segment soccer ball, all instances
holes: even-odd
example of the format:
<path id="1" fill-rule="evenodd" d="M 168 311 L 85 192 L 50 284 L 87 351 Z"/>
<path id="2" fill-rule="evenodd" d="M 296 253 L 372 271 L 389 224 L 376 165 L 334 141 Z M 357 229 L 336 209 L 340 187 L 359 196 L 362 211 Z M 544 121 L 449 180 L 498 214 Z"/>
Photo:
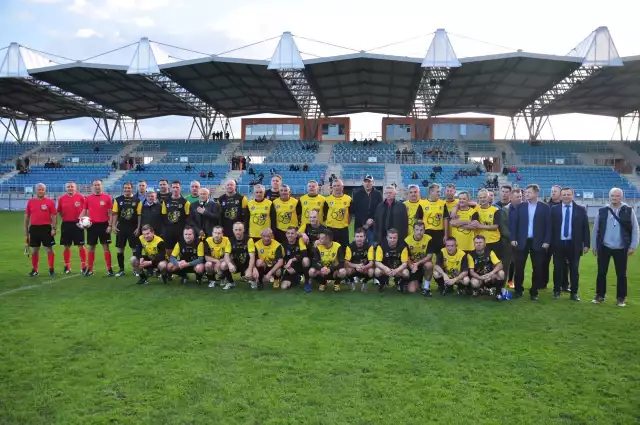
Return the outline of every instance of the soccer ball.
<path id="1" fill-rule="evenodd" d="M 87 228 L 91 226 L 91 222 L 90 218 L 85 216 L 80 219 L 80 224 L 83 226 L 81 227 Z"/>

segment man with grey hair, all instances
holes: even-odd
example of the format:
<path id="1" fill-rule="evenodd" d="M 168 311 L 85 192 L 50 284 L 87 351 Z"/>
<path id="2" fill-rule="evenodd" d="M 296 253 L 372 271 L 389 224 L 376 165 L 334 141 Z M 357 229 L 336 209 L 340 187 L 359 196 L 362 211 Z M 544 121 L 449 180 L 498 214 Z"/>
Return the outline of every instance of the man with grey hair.
<path id="1" fill-rule="evenodd" d="M 594 223 L 592 248 L 594 254 L 597 258 L 597 270 L 596 295 L 592 302 L 598 304 L 604 302 L 606 293 L 606 280 L 611 257 L 613 258 L 617 280 L 617 306 L 622 307 L 626 306 L 627 288 L 627 273 L 628 257 L 634 253 L 638 246 L 639 238 L 638 221 L 633 208 L 622 201 L 623 191 L 618 188 L 612 188 L 609 193 L 610 203 L 600 209 Z"/>
<path id="2" fill-rule="evenodd" d="M 377 208 L 374 216 L 375 228 L 375 242 L 380 243 L 386 240 L 388 230 L 393 229 L 397 229 L 398 233 L 398 241 L 403 241 L 406 239 L 408 230 L 408 213 L 405 204 L 396 200 L 396 188 L 391 185 L 387 185 L 384 189 L 384 200 Z"/>
<path id="3" fill-rule="evenodd" d="M 210 199 L 210 191 L 206 188 L 200 188 L 198 192 L 198 197 L 196 201 L 191 202 L 190 207 L 190 212 L 189 223 L 194 229 L 196 238 L 203 238 L 212 236 L 212 229 L 220 224 L 220 205 L 216 202 Z"/>

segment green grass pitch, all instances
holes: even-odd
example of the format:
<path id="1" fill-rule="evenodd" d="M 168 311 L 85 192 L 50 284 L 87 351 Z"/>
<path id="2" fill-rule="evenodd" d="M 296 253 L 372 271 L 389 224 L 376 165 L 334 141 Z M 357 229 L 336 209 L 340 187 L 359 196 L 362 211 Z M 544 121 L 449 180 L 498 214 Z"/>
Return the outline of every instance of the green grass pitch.
<path id="1" fill-rule="evenodd" d="M 300 290 L 253 292 L 243 286 L 225 294 L 221 289 L 155 283 L 140 288 L 133 277 L 105 278 L 102 254 L 97 252 L 97 274 L 89 279 L 77 275 L 29 278 L 30 261 L 23 253 L 22 214 L 0 213 L 4 231 L 0 246 L 0 424 L 420 424 L 431 423 L 454 424 L 628 424 L 640 422 L 640 318 L 637 256 L 629 262 L 630 292 L 628 308 L 616 308 L 614 277 L 610 276 L 609 297 L 604 305 L 591 305 L 595 284 L 595 262 L 591 253 L 582 261 L 581 303 L 552 299 L 550 290 L 544 291 L 538 304 L 522 299 L 500 303 L 493 300 L 455 297 L 424 299 L 420 296 L 378 292 L 304 293 Z M 62 251 L 57 246 L 57 271 L 62 272 Z M 73 252 L 74 273 L 79 271 L 78 256 Z M 41 258 L 41 270 L 46 272 L 46 258 Z"/>

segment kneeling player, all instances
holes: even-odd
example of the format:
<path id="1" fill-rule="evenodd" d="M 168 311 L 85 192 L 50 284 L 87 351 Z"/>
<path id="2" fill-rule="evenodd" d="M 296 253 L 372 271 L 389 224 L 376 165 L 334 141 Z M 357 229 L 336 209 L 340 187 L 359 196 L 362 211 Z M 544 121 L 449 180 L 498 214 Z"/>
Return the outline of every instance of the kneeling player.
<path id="1" fill-rule="evenodd" d="M 257 257 L 256 266 L 253 270 L 253 280 L 257 283 L 255 287 L 252 284 L 252 288 L 263 289 L 264 283 L 264 278 L 272 283 L 274 289 L 278 289 L 280 284 L 278 279 L 281 274 L 281 270 L 284 263 L 284 251 L 281 244 L 273 239 L 273 233 L 271 229 L 264 229 L 261 233 L 261 239 L 255 243 L 255 250 Z"/>
<path id="2" fill-rule="evenodd" d="M 205 270 L 204 263 L 204 245 L 195 235 L 195 231 L 191 226 L 186 226 L 183 232 L 183 237 L 178 240 L 171 253 L 170 262 L 167 267 L 169 273 L 173 273 L 178 274 L 181 278 L 181 283 L 186 284 L 188 279 L 186 274 L 193 273 L 196 275 L 196 282 L 200 284 Z"/>
<path id="3" fill-rule="evenodd" d="M 375 268 L 375 275 L 378 279 L 380 283 L 379 290 L 380 292 L 384 291 L 385 286 L 389 285 L 389 278 L 394 278 L 398 291 L 404 292 L 406 283 L 410 276 L 408 268 L 408 251 L 404 242 L 398 240 L 398 231 L 395 229 L 388 229 L 386 238 L 376 249 L 375 259 L 376 263 Z"/>
<path id="4" fill-rule="evenodd" d="M 407 237 L 405 240 L 409 255 L 408 268 L 410 272 L 409 281 L 407 288 L 410 293 L 416 292 L 419 285 L 424 279 L 423 291 L 423 295 L 431 297 L 430 286 L 430 280 L 433 268 L 432 256 L 429 252 L 429 245 L 432 239 L 431 236 L 425 234 L 425 226 L 424 222 L 419 220 L 414 223 L 413 230 L 413 235 Z"/>
<path id="5" fill-rule="evenodd" d="M 223 235 L 223 226 L 215 226 L 212 231 L 212 236 L 207 238 L 204 243 L 205 255 L 205 268 L 209 281 L 209 287 L 213 289 L 226 273 L 228 269 L 228 264 L 232 262 L 230 258 L 231 250 L 231 244 L 228 238 Z M 229 277 L 227 276 L 227 283 L 229 283 Z"/>
<path id="6" fill-rule="evenodd" d="M 453 285 L 458 285 L 458 294 L 462 295 L 465 289 L 469 287 L 468 267 L 470 260 L 468 255 L 463 251 L 458 249 L 456 238 L 450 237 L 446 241 L 445 246 L 437 256 L 436 264 L 434 267 L 434 277 L 441 294 L 445 295 L 453 290 Z"/>
<path id="7" fill-rule="evenodd" d="M 493 250 L 488 249 L 484 235 L 477 235 L 474 239 L 475 250 L 470 255 L 472 260 L 469 264 L 469 269 L 470 281 L 473 295 L 477 297 L 479 289 L 487 289 L 490 295 L 494 295 L 498 290 L 498 299 L 503 299 L 506 293 L 505 282 L 505 276 L 502 263 Z"/>
<path id="8" fill-rule="evenodd" d="M 318 235 L 318 243 L 314 251 L 314 261 L 312 266 L 309 270 L 309 277 L 319 282 L 319 290 L 324 292 L 328 280 L 334 280 L 334 291 L 340 291 L 340 279 L 346 278 L 346 271 L 344 268 L 344 251 L 339 243 L 333 241 L 333 232 L 329 229 L 324 229 Z"/>
<path id="9" fill-rule="evenodd" d="M 255 246 L 253 241 L 245 232 L 245 225 L 241 222 L 236 222 L 233 226 L 233 236 L 230 240 L 231 246 L 231 253 L 228 260 L 224 259 L 227 264 L 227 283 L 222 289 L 228 290 L 236 286 L 232 276 L 236 272 L 249 282 L 253 281 L 253 271 L 255 267 Z"/>
<path id="10" fill-rule="evenodd" d="M 357 228 L 354 234 L 354 240 L 345 250 L 345 266 L 346 274 L 351 280 L 351 291 L 355 291 L 357 283 L 362 282 L 361 287 L 361 291 L 366 292 L 366 281 L 374 277 L 374 250 L 367 240 L 366 232 L 364 228 Z"/>
<path id="11" fill-rule="evenodd" d="M 137 246 L 135 255 L 131 259 L 131 263 L 134 270 L 138 273 L 139 279 L 136 283 L 140 285 L 148 283 L 148 277 L 153 274 L 155 268 L 161 273 L 163 283 L 167 284 L 167 263 L 165 260 L 165 254 L 166 250 L 164 240 L 160 237 L 156 235 L 154 229 L 149 225 L 142 226 L 142 234 L 139 238 L 140 242 Z"/>
<path id="12" fill-rule="evenodd" d="M 309 268 L 310 264 L 307 251 L 307 247 L 298 234 L 297 228 L 291 225 L 286 231 L 285 237 L 286 239 L 283 246 L 284 254 L 284 263 L 282 276 L 280 285 L 281 289 L 286 289 L 299 284 L 301 279 L 304 278 L 304 270 Z"/>

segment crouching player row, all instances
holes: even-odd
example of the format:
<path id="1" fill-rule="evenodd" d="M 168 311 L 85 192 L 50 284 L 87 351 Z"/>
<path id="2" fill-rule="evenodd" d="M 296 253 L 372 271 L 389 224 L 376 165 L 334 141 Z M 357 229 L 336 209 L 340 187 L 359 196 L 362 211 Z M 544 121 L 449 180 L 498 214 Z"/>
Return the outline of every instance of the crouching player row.
<path id="1" fill-rule="evenodd" d="M 469 294 L 476 296 L 483 292 L 490 295 L 497 295 L 498 299 L 506 299 L 505 277 L 502 263 L 492 250 L 487 249 L 485 237 L 478 234 L 474 239 L 474 251 L 468 254 L 458 248 L 456 239 L 452 237 L 447 238 L 445 246 L 438 255 L 434 273 L 434 278 L 438 285 L 439 292 L 443 295 L 453 292 L 453 286 L 456 285 L 458 295 Z"/>

